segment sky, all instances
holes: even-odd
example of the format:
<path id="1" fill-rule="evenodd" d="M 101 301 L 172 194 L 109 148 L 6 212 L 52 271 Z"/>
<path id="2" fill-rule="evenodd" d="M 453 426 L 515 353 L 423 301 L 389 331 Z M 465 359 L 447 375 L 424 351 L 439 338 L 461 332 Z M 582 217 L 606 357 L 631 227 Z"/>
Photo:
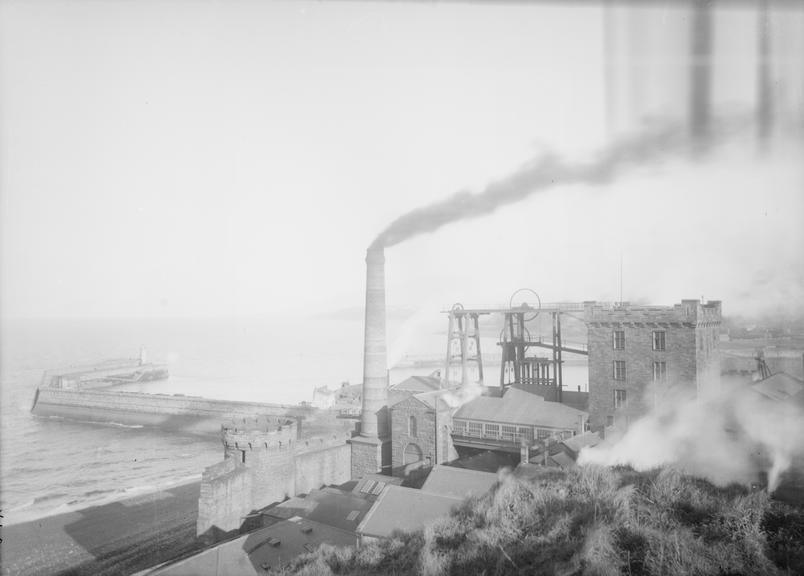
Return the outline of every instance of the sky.
<path id="1" fill-rule="evenodd" d="M 0 4 L 0 307 L 2 317 L 273 316 L 358 309 L 363 303 L 365 249 L 396 217 L 464 190 L 475 194 L 547 152 L 569 163 L 587 160 L 629 131 L 640 131 L 650 119 L 684 122 L 690 14 L 673 5 L 657 3 L 653 8 L 605 10 L 603 5 L 347 2 L 127 2 L 46 0 L 38 2 L 7 1 Z M 676 153 L 598 185 L 558 184 L 484 217 L 461 221 L 387 249 L 388 305 L 414 309 L 505 303 L 516 288 L 532 287 L 544 301 L 611 300 L 622 298 L 664 304 L 700 297 L 723 300 L 725 313 L 804 312 L 802 118 L 804 107 L 804 11 L 793 3 L 771 15 L 778 136 L 760 153 L 750 127 L 724 138 L 703 157 Z M 715 18 L 712 102 L 716 114 L 745 117 L 756 106 L 756 14 L 746 7 L 719 11 Z"/>

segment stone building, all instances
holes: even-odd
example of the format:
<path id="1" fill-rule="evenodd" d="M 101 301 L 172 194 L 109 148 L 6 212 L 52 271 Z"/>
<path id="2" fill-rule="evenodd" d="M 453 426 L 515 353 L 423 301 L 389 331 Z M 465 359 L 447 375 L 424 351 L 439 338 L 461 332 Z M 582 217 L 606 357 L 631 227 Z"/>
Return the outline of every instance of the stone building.
<path id="1" fill-rule="evenodd" d="M 650 408 L 673 388 L 683 393 L 698 394 L 718 389 L 719 383 L 719 334 L 721 319 L 721 302 L 717 301 L 682 300 L 680 304 L 669 306 L 605 306 L 592 302 L 586 303 L 584 317 L 588 330 L 589 399 L 590 425 L 593 431 L 615 425 L 623 427 Z"/>
<path id="2" fill-rule="evenodd" d="M 449 391 L 441 390 L 411 394 L 392 405 L 390 409 L 391 419 L 392 474 L 396 476 L 405 476 L 415 469 L 427 468 L 453 460 L 458 457 L 451 440 L 451 409 L 442 396 Z"/>

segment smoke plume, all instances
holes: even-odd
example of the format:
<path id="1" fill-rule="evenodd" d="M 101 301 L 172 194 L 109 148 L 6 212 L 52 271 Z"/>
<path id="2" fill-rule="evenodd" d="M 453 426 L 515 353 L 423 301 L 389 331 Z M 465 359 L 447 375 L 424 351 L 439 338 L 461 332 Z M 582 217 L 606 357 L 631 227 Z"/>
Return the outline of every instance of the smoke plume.
<path id="1" fill-rule="evenodd" d="M 666 397 L 644 417 L 632 424 L 621 438 L 582 450 L 578 459 L 578 464 L 629 465 L 640 472 L 669 464 L 691 474 L 703 477 L 718 485 L 756 482 L 761 472 L 767 473 L 769 491 L 778 487 L 781 475 L 798 459 L 804 458 L 804 411 L 794 405 L 770 400 L 743 386 L 725 386 L 723 392 L 709 397 Z"/>
<path id="2" fill-rule="evenodd" d="M 415 209 L 397 218 L 375 239 L 372 246 L 392 246 L 418 235 L 432 232 L 449 223 L 490 214 L 498 208 L 518 202 L 537 192 L 559 185 L 576 184 L 601 184 L 611 181 L 620 171 L 633 166 L 658 160 L 676 153 L 688 143 L 684 130 L 675 128 L 649 130 L 639 135 L 621 139 L 597 154 L 596 158 L 589 162 L 568 163 L 549 153 L 529 162 L 507 177 L 490 183 L 479 194 L 462 190 L 439 202 Z"/>

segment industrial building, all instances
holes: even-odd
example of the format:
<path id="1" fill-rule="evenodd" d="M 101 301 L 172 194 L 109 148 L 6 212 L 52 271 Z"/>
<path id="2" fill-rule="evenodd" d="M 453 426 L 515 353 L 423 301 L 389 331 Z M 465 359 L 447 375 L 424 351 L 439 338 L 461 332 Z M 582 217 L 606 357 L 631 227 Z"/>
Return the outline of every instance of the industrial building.
<path id="1" fill-rule="evenodd" d="M 522 444 L 532 445 L 535 441 L 540 442 L 549 439 L 565 439 L 584 432 L 588 413 L 559 403 L 546 401 L 542 396 L 511 387 L 502 397 L 490 397 L 482 396 L 461 406 L 453 416 L 453 442 L 457 447 L 504 451 L 520 454 Z"/>
<path id="2" fill-rule="evenodd" d="M 508 308 L 467 309 L 458 304 L 448 311 L 447 352 L 441 378 L 408 379 L 389 394 L 385 334 L 384 252 L 374 245 L 367 252 L 363 403 L 359 434 L 351 440 L 352 478 L 358 478 L 370 472 L 406 476 L 414 470 L 450 462 L 463 450 L 488 450 L 524 454 L 591 429 L 602 431 L 615 425 L 624 427 L 644 413 L 671 388 L 699 394 L 719 387 L 719 339 L 722 306 L 719 301 L 684 300 L 673 306 L 640 306 L 591 302 L 542 305 L 535 293 L 523 294 L 538 301 L 538 306 L 514 302 L 515 293 Z M 503 328 L 499 344 L 502 350 L 499 387 L 486 387 L 481 346 L 479 317 L 490 314 L 503 315 Z M 563 353 L 588 355 L 589 393 L 565 391 L 562 377 Z M 588 344 L 573 346 L 562 341 L 561 318 L 568 313 L 586 324 Z M 552 315 L 552 339 L 532 338 L 526 324 L 540 313 Z M 528 351 L 533 348 L 548 348 L 553 357 L 538 357 Z M 466 390 L 483 391 L 466 397 Z"/>
<path id="3" fill-rule="evenodd" d="M 719 371 L 718 347 L 721 312 L 720 301 L 683 300 L 680 304 L 666 307 L 589 302 L 542 305 L 535 293 L 524 294 L 539 303 L 535 306 L 512 299 L 507 308 L 466 309 L 458 304 L 448 311 L 447 353 L 442 371 L 428 376 L 414 376 L 389 388 L 386 346 L 384 256 L 381 246 L 367 251 L 364 363 L 360 419 L 352 433 L 301 439 L 297 421 L 285 420 L 273 425 L 224 427 L 225 460 L 204 472 L 197 533 L 214 536 L 242 528 L 242 519 L 283 499 L 352 480 L 363 480 L 360 498 L 376 498 L 405 508 L 404 502 L 441 511 L 448 503 L 394 482 L 378 482 L 378 477 L 396 477 L 414 484 L 442 465 L 490 452 L 511 463 L 572 465 L 582 444 L 598 441 L 612 425 L 626 426 L 672 388 L 695 394 L 717 387 Z M 500 337 L 501 361 L 498 386 L 486 386 L 480 342 L 480 315 L 499 314 L 504 318 Z M 565 390 L 562 374 L 565 354 L 588 355 L 589 392 Z M 585 324 L 588 345 L 564 342 L 561 323 L 565 314 Z M 527 324 L 542 312 L 551 319 L 552 335 L 548 340 L 531 337 Z M 583 435 L 591 429 L 599 433 L 576 445 L 568 440 Z M 548 349 L 550 356 L 537 357 L 531 350 Z M 378 536 L 369 523 L 365 536 Z M 427 504 L 435 498 L 442 504 Z"/>
<path id="4" fill-rule="evenodd" d="M 602 305 L 592 302 L 586 303 L 583 316 L 588 329 L 589 395 L 590 427 L 596 430 L 612 426 L 626 427 L 634 419 L 643 414 L 673 388 L 677 392 L 685 388 L 690 394 L 701 394 L 719 387 L 719 333 L 721 321 L 721 302 L 717 301 L 682 300 L 680 304 L 669 306 Z"/>

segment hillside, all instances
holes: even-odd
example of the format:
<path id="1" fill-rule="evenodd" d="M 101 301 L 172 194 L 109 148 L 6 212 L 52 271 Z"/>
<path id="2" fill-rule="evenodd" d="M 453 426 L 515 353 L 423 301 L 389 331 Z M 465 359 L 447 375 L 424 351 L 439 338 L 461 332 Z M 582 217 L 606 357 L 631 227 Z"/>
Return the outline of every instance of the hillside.
<path id="1" fill-rule="evenodd" d="M 753 492 L 737 484 L 723 489 L 702 480 L 683 475 L 672 469 L 639 474 L 631 470 L 588 466 L 566 472 L 546 469 L 530 480 L 508 475 L 483 497 L 468 500 L 450 516 L 425 529 L 354 549 L 323 546 L 276 574 L 305 576 L 346 575 L 446 575 L 485 574 L 606 575 L 804 574 L 804 510 L 770 500 L 764 491 Z"/>

